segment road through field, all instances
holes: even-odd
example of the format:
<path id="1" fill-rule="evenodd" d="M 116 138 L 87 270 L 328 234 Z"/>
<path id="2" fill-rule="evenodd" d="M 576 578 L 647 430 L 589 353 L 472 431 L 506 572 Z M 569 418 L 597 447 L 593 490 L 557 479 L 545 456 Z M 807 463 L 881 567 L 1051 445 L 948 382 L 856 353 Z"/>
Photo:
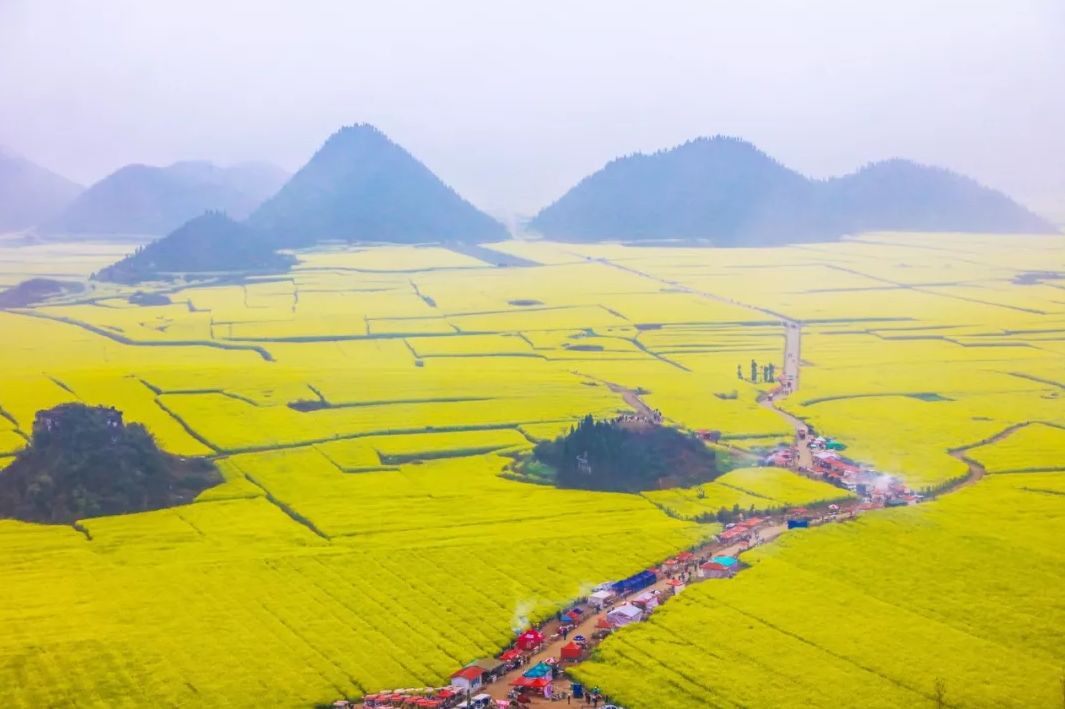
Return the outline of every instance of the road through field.
<path id="1" fill-rule="evenodd" d="M 596 630 L 596 623 L 601 613 L 587 612 L 579 624 L 573 627 L 564 639 L 559 632 L 560 623 L 556 620 L 550 621 L 542 630 L 547 640 L 538 651 L 532 654 L 524 665 L 513 670 L 481 691 L 489 694 L 496 700 L 506 700 L 512 685 L 528 668 L 550 658 L 560 659 L 562 648 L 574 637 L 580 634 L 590 639 Z M 748 548 L 745 543 L 724 544 L 716 541 L 712 541 L 692 550 L 696 559 L 722 555 L 735 556 Z M 658 591 L 663 599 L 667 599 L 673 594 L 669 576 L 664 575 L 655 584 L 639 592 Z M 759 529 L 759 535 L 762 543 L 773 540 L 786 530 L 786 525 L 781 523 Z M 553 703 L 543 698 L 536 698 L 531 702 L 535 705 Z M 702 582 L 703 579 L 695 578 L 695 563 L 688 568 L 693 575 L 692 582 Z"/>
<path id="2" fill-rule="evenodd" d="M 787 324 L 795 323 L 791 318 L 777 311 L 743 302 L 724 296 L 694 288 L 677 281 L 659 277 L 649 273 L 605 259 L 588 257 L 572 252 L 566 252 L 572 255 L 586 260 L 600 263 L 646 279 L 652 280 L 675 290 L 688 293 L 710 300 L 726 303 L 764 314 L 780 320 Z"/>
<path id="3" fill-rule="evenodd" d="M 559 632 L 559 620 L 552 620 L 541 629 L 547 640 L 541 648 L 530 656 L 525 664 L 511 671 L 482 690 L 498 700 L 507 700 L 513 682 L 520 678 L 527 668 L 550 658 L 560 659 L 562 649 L 574 636 L 581 635 L 591 639 L 601 613 L 587 612 L 579 624 L 575 625 L 564 637 Z M 785 320 L 785 374 L 790 372 L 793 382 L 797 382 L 800 363 L 800 348 L 801 332 L 797 323 Z M 696 560 L 719 555 L 736 556 L 751 547 L 747 542 L 723 543 L 714 539 L 692 550 Z M 806 436 L 800 437 L 797 432 L 807 430 L 806 424 L 790 414 L 777 408 L 774 401 L 768 397 L 763 397 L 762 402 L 788 420 L 796 430 L 796 446 L 799 451 L 800 464 L 812 465 Z M 611 390 L 619 394 L 640 416 L 650 420 L 654 411 L 641 399 L 639 392 L 613 383 L 607 383 Z M 781 519 L 757 530 L 757 544 L 769 543 L 787 530 L 786 523 Z M 658 591 L 663 599 L 669 599 L 673 594 L 670 575 L 664 575 L 654 585 L 640 591 Z M 686 567 L 677 569 L 674 575 L 689 574 L 690 583 L 703 582 L 697 575 L 697 563 L 693 562 Z M 531 703 L 535 705 L 552 703 L 542 698 L 534 698 Z"/>

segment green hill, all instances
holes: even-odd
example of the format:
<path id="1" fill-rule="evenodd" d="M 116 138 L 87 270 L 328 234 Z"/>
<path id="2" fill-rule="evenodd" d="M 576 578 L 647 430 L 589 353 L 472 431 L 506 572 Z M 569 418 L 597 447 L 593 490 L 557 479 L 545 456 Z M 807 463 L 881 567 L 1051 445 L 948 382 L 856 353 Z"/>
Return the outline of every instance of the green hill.
<path id="1" fill-rule="evenodd" d="M 190 221 L 165 237 L 139 248 L 132 254 L 99 272 L 96 276 L 99 280 L 130 284 L 150 280 L 165 280 L 177 274 L 235 272 L 264 272 L 285 271 L 294 261 L 292 257 L 276 253 L 261 233 L 218 212 L 209 212 Z"/>
<path id="2" fill-rule="evenodd" d="M 124 424 L 121 412 L 114 409 L 73 404 L 64 404 L 37 414 L 30 443 L 0 475 L 0 516 L 41 523 L 71 523 L 83 518 L 158 509 L 192 501 L 198 493 L 222 481 L 214 465 L 203 459 L 187 459 L 170 455 L 158 449 L 153 438 L 141 424 Z"/>
<path id="3" fill-rule="evenodd" d="M 639 420 L 625 421 L 598 421 L 589 415 L 568 433 L 553 440 L 537 443 L 533 453 L 535 460 L 553 470 L 554 481 L 559 487 L 593 490 L 635 492 L 673 487 L 686 487 L 710 481 L 721 474 L 714 451 L 692 435 L 667 427 Z"/>
<path id="4" fill-rule="evenodd" d="M 503 225 L 477 209 L 444 183 L 423 164 L 372 126 L 362 124 L 343 128 L 331 136 L 304 167 L 296 173 L 280 191 L 251 215 L 248 223 L 267 232 L 282 246 L 303 246 L 326 240 L 413 243 L 447 241 L 482 241 L 506 238 L 507 232 Z"/>
<path id="5" fill-rule="evenodd" d="M 732 137 L 700 138 L 668 150 L 619 158 L 580 182 L 531 221 L 529 228 L 551 238 L 579 241 L 612 240 L 703 240 L 716 245 L 756 246 L 834 239 L 849 233 L 871 230 L 1019 232 L 1056 233 L 1056 227 L 1003 194 L 952 172 L 899 159 L 870 165 L 852 174 L 828 180 L 812 180 L 780 164 L 749 143 Z"/>

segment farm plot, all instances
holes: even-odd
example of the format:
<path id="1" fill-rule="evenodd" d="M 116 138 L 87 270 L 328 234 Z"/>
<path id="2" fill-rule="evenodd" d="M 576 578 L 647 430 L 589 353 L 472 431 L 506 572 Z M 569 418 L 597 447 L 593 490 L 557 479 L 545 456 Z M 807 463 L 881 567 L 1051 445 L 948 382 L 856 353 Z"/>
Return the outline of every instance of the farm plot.
<path id="1" fill-rule="evenodd" d="M 1002 473 L 1023 472 L 1035 470 L 1065 470 L 1065 426 L 1049 425 L 1042 423 L 1033 423 L 1016 430 L 1000 441 L 970 449 L 967 454 L 981 462 L 991 473 Z"/>
<path id="2" fill-rule="evenodd" d="M 645 497 L 682 519 L 695 519 L 706 516 L 712 517 L 722 510 L 733 511 L 738 507 L 741 511 L 777 509 L 817 504 L 852 497 L 849 493 L 829 484 L 809 479 L 785 469 L 770 467 L 736 468 L 713 481 L 693 488 L 683 488 L 642 493 Z"/>

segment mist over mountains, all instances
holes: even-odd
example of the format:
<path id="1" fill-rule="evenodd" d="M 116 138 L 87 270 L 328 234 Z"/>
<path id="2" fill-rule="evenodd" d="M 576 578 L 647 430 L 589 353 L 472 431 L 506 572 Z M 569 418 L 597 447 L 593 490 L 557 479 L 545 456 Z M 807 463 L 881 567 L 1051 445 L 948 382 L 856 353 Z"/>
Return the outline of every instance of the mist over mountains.
<path id="1" fill-rule="evenodd" d="M 49 234 L 88 235 L 161 235 L 169 233 L 189 220 L 209 210 L 223 211 L 236 218 L 244 218 L 280 187 L 288 176 L 282 169 L 263 163 L 247 163 L 224 168 L 205 161 L 185 161 L 162 167 L 136 164 L 125 166 L 86 189 L 58 215 L 42 224 L 40 230 Z"/>
<path id="2" fill-rule="evenodd" d="M 307 247 L 326 241 L 401 243 L 479 243 L 509 238 L 506 227 L 465 200 L 419 161 L 373 126 L 359 124 L 341 128 L 291 177 L 271 165 L 251 163 L 224 168 L 205 162 L 179 162 L 166 167 L 128 165 L 80 193 L 77 185 L 19 158 L 0 156 L 0 201 L 6 223 L 29 226 L 37 215 L 58 211 L 38 229 L 56 235 L 168 235 L 100 273 L 102 279 L 137 282 L 176 273 L 284 270 L 292 261 L 277 250 Z M 1056 227 L 1003 194 L 948 170 L 896 159 L 868 165 L 850 174 L 825 180 L 813 180 L 781 164 L 751 144 L 737 138 L 715 137 L 695 139 L 672 149 L 618 158 L 583 180 L 530 221 L 530 229 L 557 240 L 692 241 L 721 246 L 761 246 L 836 239 L 846 234 L 872 230 L 1055 233 Z"/>
<path id="3" fill-rule="evenodd" d="M 278 249 L 302 247 L 329 240 L 405 243 L 486 241 L 508 238 L 505 227 L 467 202 L 416 159 L 371 125 L 356 125 L 341 129 L 330 137 L 303 168 L 290 178 L 279 191 L 241 222 L 219 211 L 198 215 L 167 235 L 99 273 L 99 279 L 130 283 L 169 277 L 174 273 L 283 270 L 293 262 Z"/>
<path id="4" fill-rule="evenodd" d="M 467 202 L 419 161 L 373 126 L 358 124 L 342 128 L 331 136 L 303 168 L 298 171 L 275 196 L 268 200 L 251 215 L 248 223 L 267 232 L 279 243 L 288 246 L 302 246 L 325 240 L 370 241 L 409 243 L 437 241 L 483 241 L 507 238 L 505 226 Z"/>
<path id="5" fill-rule="evenodd" d="M 812 180 L 784 166 L 744 140 L 720 136 L 698 139 L 652 154 L 636 154 L 617 159 L 586 178 L 533 218 L 528 227 L 546 237 L 573 240 L 619 240 L 696 239 L 719 245 L 760 246 L 800 241 L 831 240 L 844 234 L 870 230 L 1017 232 L 1056 232 L 1055 226 L 1002 194 L 956 173 L 903 160 L 891 160 L 869 165 L 852 174 L 825 180 Z"/>
<path id="6" fill-rule="evenodd" d="M 14 152 L 0 146 L 0 233 L 30 228 L 44 221 L 52 218 L 76 198 L 83 188 L 70 180 L 28 160 Z"/>
<path id="7" fill-rule="evenodd" d="M 168 235 L 139 248 L 132 254 L 100 271 L 97 275 L 98 280 L 130 284 L 170 277 L 176 274 L 191 273 L 217 273 L 231 271 L 283 271 L 295 262 L 292 257 L 277 253 L 267 242 L 264 235 L 243 223 L 235 221 L 221 212 L 207 212 L 186 223 Z"/>

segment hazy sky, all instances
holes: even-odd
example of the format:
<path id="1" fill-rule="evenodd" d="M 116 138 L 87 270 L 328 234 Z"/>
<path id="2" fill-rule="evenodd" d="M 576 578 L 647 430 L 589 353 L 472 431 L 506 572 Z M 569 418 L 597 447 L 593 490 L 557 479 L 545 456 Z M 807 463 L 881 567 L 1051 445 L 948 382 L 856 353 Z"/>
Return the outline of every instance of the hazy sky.
<path id="1" fill-rule="evenodd" d="M 533 212 L 615 155 L 666 147 L 696 136 L 723 133 L 747 138 L 791 167 L 815 176 L 835 175 L 876 159 L 899 156 L 947 166 L 1005 190 L 1038 210 L 1065 221 L 1065 0 L 965 0 L 623 1 L 393 0 L 0 0 L 0 142 L 79 181 L 90 182 L 129 162 L 160 164 L 194 157 L 229 163 L 262 158 L 294 171 L 340 124 L 373 122 L 477 205 L 499 214 Z"/>

